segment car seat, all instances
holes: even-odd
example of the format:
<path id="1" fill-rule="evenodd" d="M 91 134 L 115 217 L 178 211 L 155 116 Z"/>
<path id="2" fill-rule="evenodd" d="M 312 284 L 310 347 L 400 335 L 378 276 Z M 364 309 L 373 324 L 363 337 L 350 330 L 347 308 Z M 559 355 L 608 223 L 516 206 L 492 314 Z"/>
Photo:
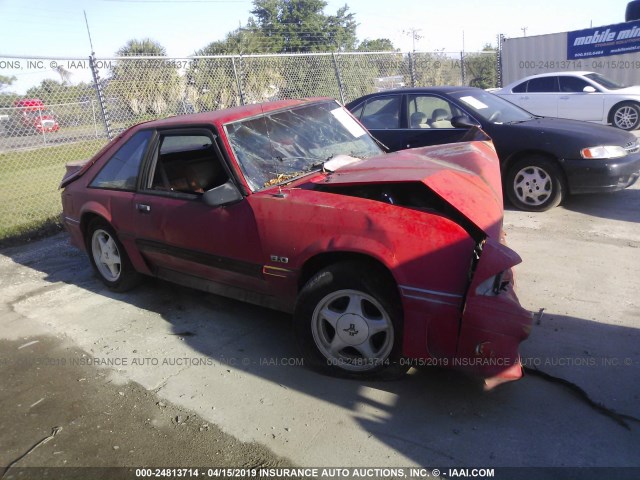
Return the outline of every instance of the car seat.
<path id="1" fill-rule="evenodd" d="M 438 108 L 433 111 L 431 118 L 431 122 L 430 123 L 432 128 L 454 128 L 449 120 L 449 114 L 444 108 Z"/>
<path id="2" fill-rule="evenodd" d="M 410 117 L 410 128 L 430 128 L 430 126 L 427 122 L 427 115 L 422 112 L 414 112 Z"/>

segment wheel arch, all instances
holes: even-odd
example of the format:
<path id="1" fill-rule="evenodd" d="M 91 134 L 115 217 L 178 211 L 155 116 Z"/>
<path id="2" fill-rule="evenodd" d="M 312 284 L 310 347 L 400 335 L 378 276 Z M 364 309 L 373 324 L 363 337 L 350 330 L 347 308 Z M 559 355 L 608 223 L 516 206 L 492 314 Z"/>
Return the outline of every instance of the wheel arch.
<path id="1" fill-rule="evenodd" d="M 97 213 L 93 211 L 86 211 L 81 215 L 80 224 L 80 228 L 84 239 L 85 238 L 88 230 L 89 225 L 96 219 L 99 219 L 104 221 L 110 225 L 109 220 L 103 215 Z"/>
<path id="2" fill-rule="evenodd" d="M 319 271 L 331 265 L 339 263 L 355 262 L 361 263 L 367 267 L 378 271 L 382 276 L 384 280 L 395 287 L 395 291 L 399 297 L 398 282 L 387 265 L 372 256 L 361 253 L 349 251 L 335 251 L 331 252 L 322 252 L 315 255 L 306 260 L 302 266 L 298 280 L 298 291 L 300 291 L 311 278 Z"/>
<path id="3" fill-rule="evenodd" d="M 614 113 L 616 109 L 625 104 L 631 104 L 635 106 L 636 108 L 640 109 L 640 103 L 636 101 L 628 99 L 624 100 L 622 100 L 614 104 L 609 110 L 607 117 L 607 123 L 613 125 L 613 119 Z"/>

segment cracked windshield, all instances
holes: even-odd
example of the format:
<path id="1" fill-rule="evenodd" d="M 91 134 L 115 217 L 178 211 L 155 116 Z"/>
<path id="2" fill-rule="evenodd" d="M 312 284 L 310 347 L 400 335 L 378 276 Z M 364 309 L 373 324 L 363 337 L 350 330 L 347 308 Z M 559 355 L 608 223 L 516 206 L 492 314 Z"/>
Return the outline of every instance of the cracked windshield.
<path id="1" fill-rule="evenodd" d="M 334 100 L 285 110 L 244 121 L 232 123 L 225 126 L 227 134 L 235 155 L 248 182 L 253 191 L 287 181 L 323 167 L 324 162 L 338 155 L 346 155 L 361 159 L 381 154 L 382 150 L 360 125 L 341 107 Z"/>

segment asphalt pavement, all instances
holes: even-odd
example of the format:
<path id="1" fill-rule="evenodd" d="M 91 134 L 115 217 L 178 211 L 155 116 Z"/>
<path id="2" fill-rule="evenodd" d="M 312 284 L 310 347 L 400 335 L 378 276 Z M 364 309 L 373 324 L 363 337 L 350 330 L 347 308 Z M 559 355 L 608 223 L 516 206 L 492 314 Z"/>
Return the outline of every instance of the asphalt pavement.
<path id="1" fill-rule="evenodd" d="M 4 340 L 0 368 L 8 368 L 17 354 L 36 347 L 43 338 L 73 346 L 75 354 L 57 353 L 59 359 L 80 355 L 105 383 L 134 387 L 197 417 L 242 442 L 254 442 L 300 466 L 404 466 L 447 467 L 554 466 L 562 467 L 639 466 L 640 425 L 632 417 L 640 418 L 640 335 L 638 324 L 640 305 L 640 186 L 613 194 L 574 197 L 555 210 L 539 214 L 508 210 L 504 213 L 508 244 L 524 259 L 516 269 L 518 294 L 523 305 L 534 312 L 544 311 L 521 350 L 525 364 L 562 380 L 530 375 L 486 393 L 478 380 L 447 370 L 429 369 L 412 370 L 403 380 L 384 382 L 342 380 L 318 375 L 305 368 L 295 347 L 290 316 L 151 279 L 132 292 L 118 295 L 105 289 L 92 272 L 85 255 L 70 246 L 66 234 L 0 251 L 0 340 Z M 61 407 L 45 400 L 37 408 L 43 423 Z M 43 393 L 26 383 L 23 387 L 25 405 L 38 401 Z M 26 421 L 27 411 L 9 418 L 0 413 L 2 423 Z M 44 445 L 37 462 L 47 462 L 55 452 Z M 50 365 L 50 375 L 65 374 L 69 365 Z M 27 431 L 22 447 L 29 448 L 36 433 Z M 14 399 L 0 395 L 0 412 Z M 93 465 L 93 458 L 81 457 L 81 464 Z M 630 416 L 616 418 L 611 411 Z M 582 391 L 595 403 L 589 404 Z"/>

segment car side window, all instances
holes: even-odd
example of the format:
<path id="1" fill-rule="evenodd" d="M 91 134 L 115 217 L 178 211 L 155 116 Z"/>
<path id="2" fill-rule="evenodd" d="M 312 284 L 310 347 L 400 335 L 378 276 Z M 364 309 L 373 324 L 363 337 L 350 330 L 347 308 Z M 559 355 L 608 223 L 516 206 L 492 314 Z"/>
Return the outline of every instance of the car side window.
<path id="1" fill-rule="evenodd" d="M 577 77 L 565 76 L 559 77 L 560 87 L 560 92 L 575 93 L 582 93 L 584 88 L 587 86 L 591 86 L 589 83 L 582 79 Z"/>
<path id="2" fill-rule="evenodd" d="M 369 129 L 395 129 L 399 128 L 400 121 L 401 95 L 389 95 L 391 96 L 380 97 L 368 100 L 364 107 L 360 120 L 365 127 Z"/>
<path id="3" fill-rule="evenodd" d="M 528 82 L 527 92 L 534 93 L 555 93 L 559 91 L 558 86 L 558 77 L 553 76 L 549 77 L 543 77 L 531 79 Z"/>
<path id="4" fill-rule="evenodd" d="M 527 90 L 528 81 L 524 81 L 526 82 L 523 82 L 513 88 L 512 89 L 512 93 L 525 93 Z"/>
<path id="5" fill-rule="evenodd" d="M 144 130 L 136 133 L 111 157 L 90 184 L 90 187 L 131 191 L 135 191 L 141 162 L 152 134 L 150 130 Z"/>
<path id="6" fill-rule="evenodd" d="M 424 128 L 454 128 L 451 122 L 452 116 L 460 115 L 461 111 L 457 107 L 446 100 L 440 97 L 432 95 L 415 95 L 409 97 L 409 106 L 408 110 L 409 118 L 409 128 L 415 129 Z"/>
<path id="7" fill-rule="evenodd" d="M 193 130 L 182 133 L 173 131 L 165 134 L 161 134 L 156 153 L 155 165 L 147 182 L 146 189 L 159 192 L 192 194 L 199 195 L 226 182 L 229 177 L 214 146 L 212 137 L 204 132 L 194 132 Z"/>

